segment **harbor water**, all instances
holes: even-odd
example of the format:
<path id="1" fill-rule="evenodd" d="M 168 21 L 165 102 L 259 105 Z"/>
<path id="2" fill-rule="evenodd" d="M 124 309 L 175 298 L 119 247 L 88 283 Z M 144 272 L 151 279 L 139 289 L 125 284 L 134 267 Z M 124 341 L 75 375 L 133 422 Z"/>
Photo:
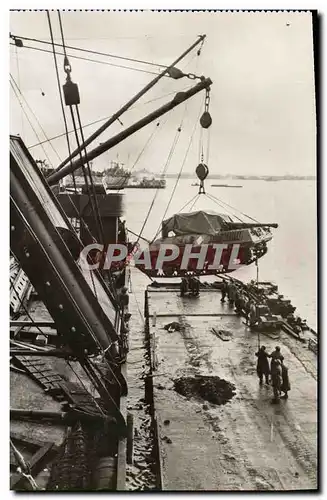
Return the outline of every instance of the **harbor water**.
<path id="1" fill-rule="evenodd" d="M 256 180 L 206 180 L 206 192 L 216 198 L 215 202 L 204 194 L 194 199 L 183 211 L 212 210 L 222 213 L 234 214 L 242 218 L 241 212 L 260 222 L 275 222 L 279 224 L 278 229 L 273 230 L 274 238 L 268 245 L 268 252 L 259 262 L 259 281 L 273 281 L 278 285 L 280 293 L 291 300 L 292 304 L 297 307 L 296 313 L 308 321 L 309 326 L 317 329 L 317 234 L 316 181 L 290 180 L 271 182 Z M 167 189 L 153 190 L 128 189 L 124 191 L 127 227 L 138 235 L 150 210 L 151 203 L 156 195 L 156 198 L 142 233 L 142 237 L 152 240 L 159 227 L 176 184 L 176 179 L 167 179 Z M 195 179 L 181 179 L 178 183 L 165 217 L 166 218 L 179 211 L 197 195 L 198 187 L 191 185 Z M 257 277 L 257 267 L 253 264 L 234 272 L 232 275 L 247 282 Z M 238 189 L 211 187 L 212 183 L 225 183 L 242 185 L 244 187 Z"/>

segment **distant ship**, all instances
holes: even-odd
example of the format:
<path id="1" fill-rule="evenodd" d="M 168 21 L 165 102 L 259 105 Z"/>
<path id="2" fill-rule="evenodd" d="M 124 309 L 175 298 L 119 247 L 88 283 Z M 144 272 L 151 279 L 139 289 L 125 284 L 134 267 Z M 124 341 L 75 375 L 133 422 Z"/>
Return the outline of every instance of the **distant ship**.
<path id="1" fill-rule="evenodd" d="M 219 187 L 236 188 L 241 188 L 244 186 L 240 185 L 236 185 L 220 184 L 211 184 L 211 187 Z"/>
<path id="2" fill-rule="evenodd" d="M 163 189 L 166 187 L 166 183 L 165 179 L 161 179 L 149 178 L 144 177 L 143 179 L 134 181 L 132 180 L 134 179 L 130 179 L 125 187 L 128 188 L 134 188 L 153 189 Z"/>

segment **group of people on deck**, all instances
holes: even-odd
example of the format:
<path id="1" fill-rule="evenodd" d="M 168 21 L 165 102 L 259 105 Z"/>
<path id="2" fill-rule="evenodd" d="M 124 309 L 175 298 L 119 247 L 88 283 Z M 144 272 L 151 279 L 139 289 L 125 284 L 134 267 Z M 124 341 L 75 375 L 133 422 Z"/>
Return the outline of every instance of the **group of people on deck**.
<path id="1" fill-rule="evenodd" d="M 255 353 L 258 359 L 257 362 L 257 372 L 261 386 L 263 383 L 263 377 L 265 377 L 266 384 L 270 385 L 269 375 L 271 378 L 271 383 L 273 390 L 274 397 L 272 401 L 274 403 L 278 403 L 280 399 L 287 399 L 290 388 L 290 385 L 288 373 L 288 369 L 284 363 L 284 357 L 281 353 L 280 347 L 276 346 L 275 350 L 270 354 L 267 353 L 265 346 L 261 346 L 257 352 Z M 271 358 L 271 362 L 269 367 L 269 358 Z M 281 396 L 282 392 L 285 395 Z"/>
<path id="2" fill-rule="evenodd" d="M 246 318 L 246 322 L 249 326 L 253 326 L 257 320 L 256 307 L 254 301 L 251 299 L 248 300 L 244 293 L 243 294 L 242 288 L 237 286 L 233 281 L 228 282 L 224 279 L 223 279 L 221 291 L 222 295 L 221 302 L 224 303 L 227 296 L 228 301 L 231 306 L 235 306 L 235 311 L 239 314 L 245 313 L 244 314 Z"/>
<path id="3" fill-rule="evenodd" d="M 184 276 L 181 281 L 180 288 L 181 296 L 188 294 L 192 296 L 198 296 L 200 292 L 200 282 L 198 278 L 194 276 Z"/>
<path id="4" fill-rule="evenodd" d="M 267 353 L 265 346 L 261 346 L 256 353 L 257 359 L 257 371 L 260 385 L 262 385 L 264 376 L 267 385 L 271 385 L 273 389 L 273 393 L 274 397 L 272 403 L 278 403 L 281 399 L 287 399 L 290 388 L 290 384 L 288 374 L 288 369 L 284 363 L 284 358 L 278 345 L 271 354 Z M 241 286 L 237 286 L 236 282 L 223 280 L 221 291 L 222 295 L 221 302 L 224 303 L 227 297 L 228 301 L 231 306 L 235 306 L 236 313 L 245 315 L 247 325 L 254 326 L 257 322 L 257 312 L 255 302 L 250 298 L 246 297 Z M 281 396 L 282 392 L 285 395 Z M 269 364 L 269 357 L 271 360 Z"/>

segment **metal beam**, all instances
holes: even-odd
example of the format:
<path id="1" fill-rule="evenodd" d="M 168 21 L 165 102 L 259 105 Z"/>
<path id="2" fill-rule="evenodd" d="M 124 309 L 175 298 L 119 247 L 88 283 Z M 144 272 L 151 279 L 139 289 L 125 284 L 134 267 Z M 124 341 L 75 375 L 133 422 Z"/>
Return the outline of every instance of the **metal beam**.
<path id="1" fill-rule="evenodd" d="M 62 333 L 65 342 L 77 353 L 83 354 L 85 349 L 95 353 L 100 347 L 105 350 L 119 338 L 114 327 L 114 318 L 108 318 L 116 314 L 115 305 L 111 303 L 105 289 L 100 283 L 95 272 L 92 277 L 96 288 L 96 294 L 92 290 L 67 247 L 57 228 L 64 227 L 69 233 L 69 227 L 60 212 L 53 194 L 38 171 L 36 166 L 25 153 L 22 141 L 11 137 L 11 170 L 10 174 L 11 206 L 11 250 L 55 321 L 56 328 Z"/>
<path id="2" fill-rule="evenodd" d="M 185 92 L 178 92 L 172 100 L 123 131 L 96 147 L 85 156 L 62 168 L 59 172 L 53 173 L 47 178 L 49 185 L 55 184 L 67 175 L 70 174 L 83 165 L 88 161 L 90 161 L 112 148 L 127 138 L 153 121 L 166 113 L 204 89 L 209 88 L 212 83 L 210 78 L 203 79 L 203 80 L 191 89 Z"/>
<path id="3" fill-rule="evenodd" d="M 132 98 L 118 111 L 97 130 L 79 147 L 74 150 L 54 171 L 57 172 L 78 154 L 82 151 L 104 131 L 122 115 L 126 111 L 147 92 L 163 77 L 180 61 L 200 43 L 204 41 L 206 35 L 201 35 L 196 42 L 195 42 L 180 56 L 169 66 L 166 68 L 156 77 L 150 82 L 139 92 Z"/>
<path id="4" fill-rule="evenodd" d="M 11 320 L 13 321 L 10 321 L 10 327 L 37 327 L 35 326 L 42 327 L 49 327 L 55 329 L 56 329 L 55 324 L 53 321 L 36 321 L 30 322 L 32 321 Z"/>
<path id="5" fill-rule="evenodd" d="M 47 357 L 68 358 L 72 358 L 76 357 L 73 353 L 65 351 L 58 349 L 54 349 L 43 351 L 39 351 L 27 349 L 11 349 L 10 352 L 10 356 L 26 356 Z"/>

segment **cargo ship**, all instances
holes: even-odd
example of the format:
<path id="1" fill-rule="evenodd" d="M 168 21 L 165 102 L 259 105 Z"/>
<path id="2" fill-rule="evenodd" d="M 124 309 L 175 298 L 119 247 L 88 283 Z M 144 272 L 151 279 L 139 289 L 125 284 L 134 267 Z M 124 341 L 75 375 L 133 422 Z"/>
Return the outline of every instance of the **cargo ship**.
<path id="1" fill-rule="evenodd" d="M 20 491 L 214 491 L 313 490 L 317 488 L 316 393 L 317 367 L 317 334 L 294 317 L 294 309 L 271 283 L 243 283 L 227 274 L 217 272 L 213 283 L 201 282 L 198 295 L 180 293 L 180 265 L 167 279 L 151 279 L 134 264 L 136 243 L 132 242 L 124 218 L 124 189 L 109 190 L 93 181 L 89 162 L 202 90 L 208 95 L 212 82 L 203 76 L 190 90 L 179 92 L 168 103 L 93 149 L 88 147 L 103 130 L 103 126 L 85 140 L 81 126 L 74 128 L 80 138 L 77 148 L 54 170 L 44 175 L 20 137 L 10 136 L 10 374 L 11 392 L 10 415 L 10 488 Z M 185 217 L 174 213 L 161 227 L 164 240 L 171 237 L 184 240 L 186 234 L 209 239 L 214 235 L 223 245 L 231 235 L 252 248 L 272 240 L 268 224 L 238 222 L 224 214 L 199 211 Z M 294 380 L 301 380 L 301 387 L 292 391 L 288 404 L 270 405 L 269 387 L 258 388 L 252 354 L 264 340 L 270 352 L 278 341 Z M 224 304 L 221 291 L 225 279 L 256 304 L 257 318 L 253 325 L 244 324 L 245 310 L 235 310 L 232 302 Z M 66 82 L 64 92 L 66 104 L 78 122 L 79 93 L 71 78 L 71 66 L 65 61 Z M 102 265 L 109 255 L 102 249 L 109 245 L 127 246 L 128 252 L 118 266 Z M 182 58 L 204 42 L 203 34 L 185 53 L 159 74 L 179 79 L 183 74 L 176 66 Z M 76 178 L 66 190 L 60 189 L 61 180 L 83 167 L 84 177 L 80 187 L 75 186 Z M 158 81 L 157 77 L 108 120 L 107 127 Z M 201 118 L 201 127 L 210 124 L 207 106 Z M 21 50 L 23 40 L 11 34 L 12 43 Z M 199 192 L 205 190 L 202 178 Z"/>

